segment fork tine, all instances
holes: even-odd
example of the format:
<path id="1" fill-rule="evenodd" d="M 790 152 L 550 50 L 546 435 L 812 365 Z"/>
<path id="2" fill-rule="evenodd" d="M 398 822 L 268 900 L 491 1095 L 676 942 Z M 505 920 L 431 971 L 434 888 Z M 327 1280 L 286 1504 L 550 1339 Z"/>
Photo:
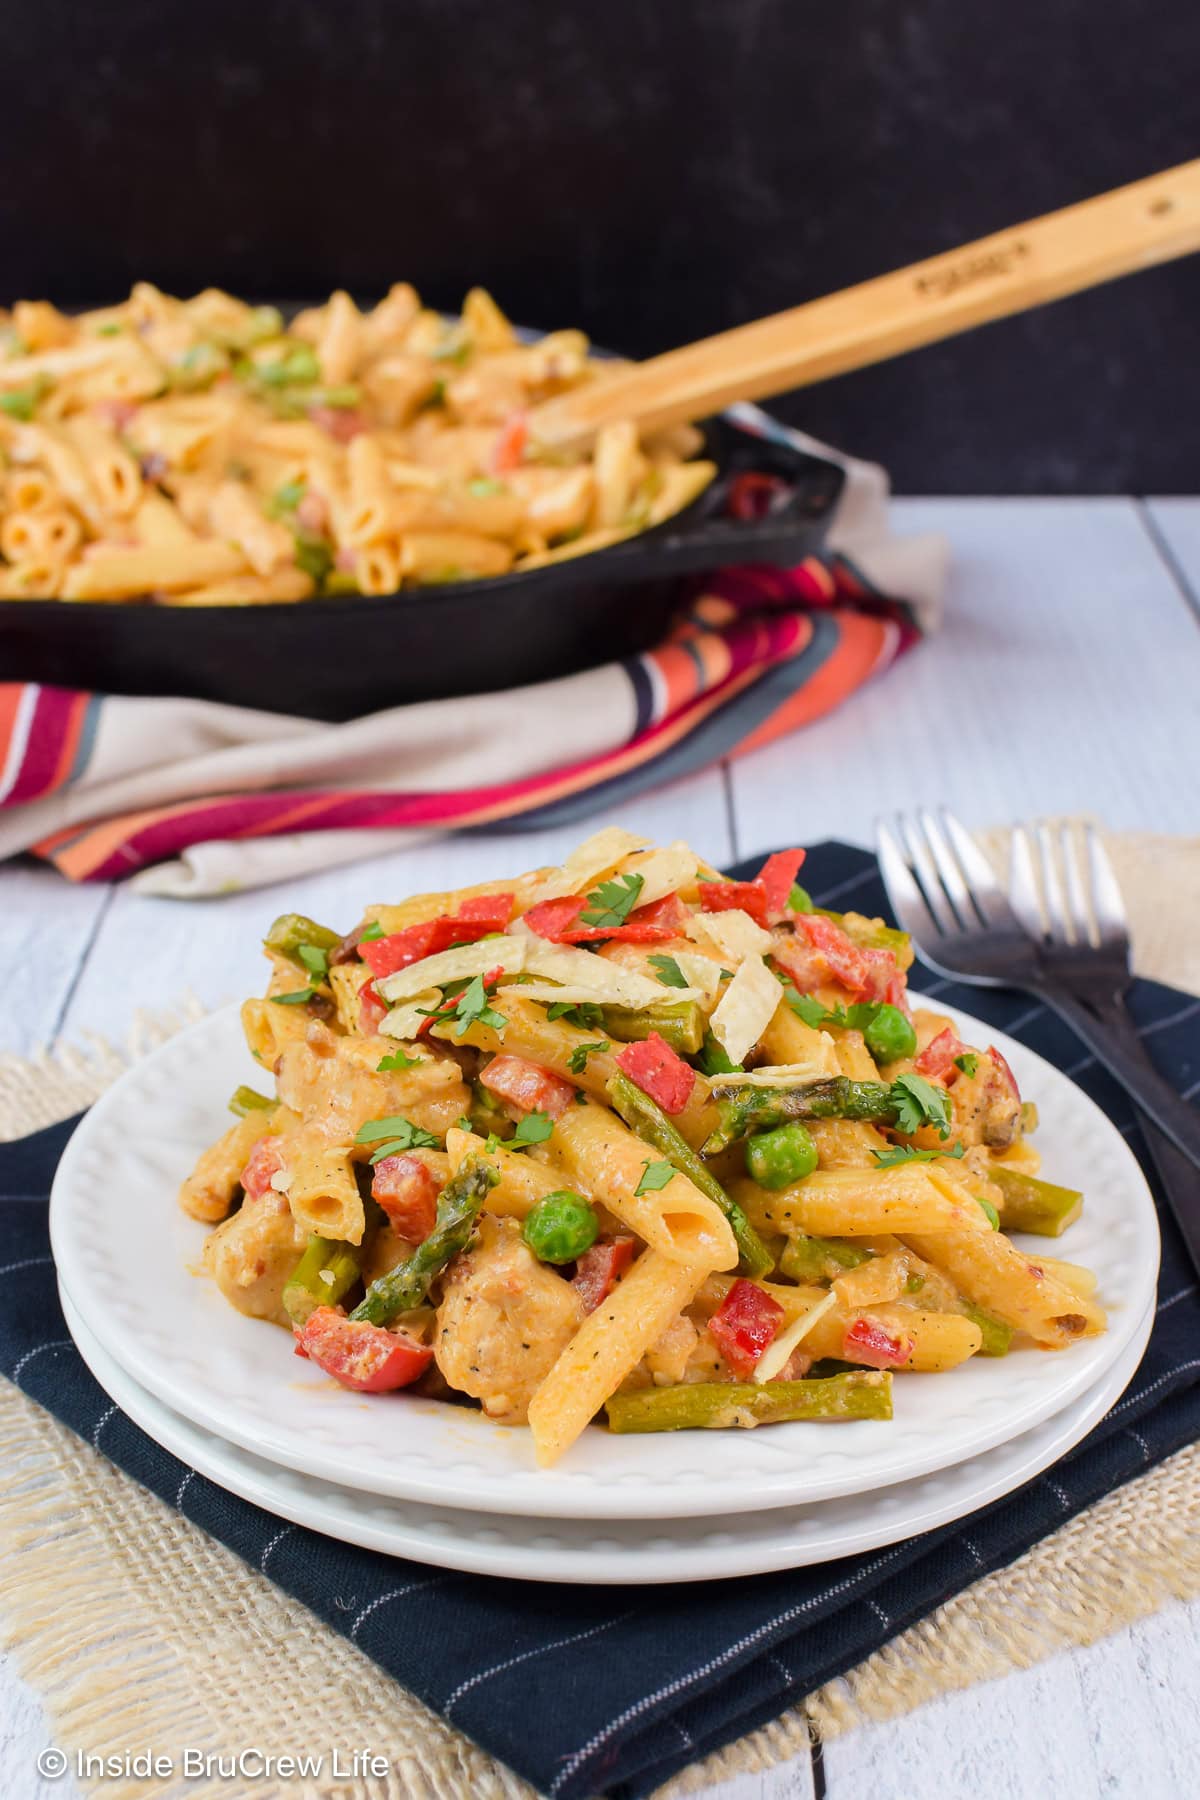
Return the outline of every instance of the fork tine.
<path id="1" fill-rule="evenodd" d="M 940 935 L 939 928 L 912 873 L 900 844 L 890 827 L 884 821 L 876 821 L 877 852 L 881 871 L 888 894 L 902 927 L 913 937 L 931 939 Z"/>
<path id="2" fill-rule="evenodd" d="M 1092 945 L 1099 941 L 1094 933 L 1088 896 L 1085 887 L 1074 833 L 1069 822 L 1064 821 L 1059 828 L 1059 839 L 1062 863 L 1065 876 L 1065 891 L 1066 905 L 1077 946 Z"/>
<path id="3" fill-rule="evenodd" d="M 1099 834 L 1090 823 L 1083 830 L 1091 887 L 1093 908 L 1101 946 L 1129 948 L 1129 932 L 1123 897 L 1111 862 Z"/>
<path id="4" fill-rule="evenodd" d="M 1014 828 L 1011 839 L 1009 877 L 1009 899 L 1020 923 L 1027 932 L 1039 942 L 1044 938 L 1046 929 L 1035 869 L 1035 858 L 1029 830 L 1023 823 Z"/>
<path id="5" fill-rule="evenodd" d="M 917 880 L 920 885 L 927 905 L 942 935 L 955 935 L 962 929 L 961 924 L 939 880 L 935 865 L 918 820 L 908 815 L 900 814 L 897 819 L 898 832 Z"/>
<path id="6" fill-rule="evenodd" d="M 928 808 L 922 808 L 917 815 L 939 879 L 962 924 L 974 925 L 975 921 L 971 905 L 971 896 L 957 859 L 948 842 L 937 817 Z"/>
<path id="7" fill-rule="evenodd" d="M 1049 938 L 1061 944 L 1071 944 L 1072 936 L 1056 862 L 1050 825 L 1040 820 L 1035 827 L 1035 839 Z"/>
<path id="8" fill-rule="evenodd" d="M 968 831 L 948 808 L 942 807 L 941 822 L 962 870 L 973 902 L 985 923 L 996 925 L 1012 925 L 1013 912 L 990 862 Z"/>

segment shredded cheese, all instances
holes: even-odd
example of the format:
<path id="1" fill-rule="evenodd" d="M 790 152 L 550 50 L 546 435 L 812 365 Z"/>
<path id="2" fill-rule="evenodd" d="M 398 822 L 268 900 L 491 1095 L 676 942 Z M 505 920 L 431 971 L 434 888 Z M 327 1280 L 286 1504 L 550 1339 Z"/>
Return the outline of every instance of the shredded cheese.
<path id="1" fill-rule="evenodd" d="M 438 997 L 436 991 L 414 996 L 389 1012 L 380 1024 L 379 1030 L 381 1035 L 405 1041 L 415 1040 L 420 1030 L 427 1022 L 427 1012 L 437 1007 Z"/>
<path id="2" fill-rule="evenodd" d="M 742 962 L 710 1019 L 710 1028 L 733 1063 L 741 1064 L 767 1028 L 780 1002 L 781 992 L 779 984 L 760 956 L 751 956 Z"/>
<path id="3" fill-rule="evenodd" d="M 837 1305 L 837 1296 L 831 1291 L 783 1331 L 765 1351 L 754 1369 L 754 1381 L 761 1384 L 772 1380 L 786 1365 L 793 1351 L 817 1322 Z"/>
<path id="4" fill-rule="evenodd" d="M 793 1063 L 786 1065 L 760 1065 L 751 1071 L 732 1075 L 719 1076 L 714 1079 L 719 1086 L 723 1083 L 766 1088 L 783 1088 L 841 1073 L 835 1048 L 827 1033 L 820 1034 L 823 1049 L 827 1047 L 828 1055 L 822 1055 L 807 1063 Z"/>
<path id="5" fill-rule="evenodd" d="M 545 879 L 532 889 L 525 903 L 526 908 L 546 900 L 586 891 L 595 886 L 598 880 L 633 852 L 646 846 L 647 840 L 620 827 L 608 827 L 593 835 L 571 852 L 560 869 L 550 870 Z"/>
<path id="6" fill-rule="evenodd" d="M 688 845 L 680 839 L 665 848 L 633 853 L 622 861 L 619 873 L 642 876 L 643 884 L 636 903 L 639 907 L 653 903 L 694 884 L 698 859 Z"/>
<path id="7" fill-rule="evenodd" d="M 508 974 L 520 972 L 525 965 L 529 938 L 504 936 L 484 939 L 471 944 L 460 945 L 421 960 L 375 982 L 376 989 L 388 1002 L 396 1002 L 444 985 L 447 981 L 475 977 L 498 967 Z"/>
<path id="8" fill-rule="evenodd" d="M 712 945 L 724 957 L 727 964 L 735 965 L 749 957 L 765 954 L 771 947 L 771 936 L 740 908 L 727 911 L 695 914 L 685 925 L 686 933 L 697 942 L 702 950 Z"/>

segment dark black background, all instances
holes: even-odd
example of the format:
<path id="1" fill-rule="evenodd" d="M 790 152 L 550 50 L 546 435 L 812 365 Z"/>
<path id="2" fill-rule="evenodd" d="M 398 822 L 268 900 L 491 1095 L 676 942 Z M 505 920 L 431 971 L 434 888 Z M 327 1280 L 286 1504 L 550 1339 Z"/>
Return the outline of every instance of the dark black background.
<path id="1" fill-rule="evenodd" d="M 535 325 L 583 324 L 596 340 L 640 355 L 816 296 L 1200 153 L 1200 7 L 1192 0 L 936 0 L 908 8 L 892 0 L 696 0 L 588 0 L 263 0 L 26 2 L 5 10 L 0 66 L 5 141 L 0 210 L 4 297 L 47 294 L 65 303 L 113 297 L 141 275 L 184 292 L 211 281 L 260 297 L 310 294 L 340 283 L 367 297 L 403 276 L 447 308 L 481 278 L 515 317 Z M 1193 258 L 793 396 L 779 410 L 816 433 L 889 463 L 905 491 L 1194 491 L 1200 478 L 1196 353 L 1200 323 L 1200 259 Z"/>

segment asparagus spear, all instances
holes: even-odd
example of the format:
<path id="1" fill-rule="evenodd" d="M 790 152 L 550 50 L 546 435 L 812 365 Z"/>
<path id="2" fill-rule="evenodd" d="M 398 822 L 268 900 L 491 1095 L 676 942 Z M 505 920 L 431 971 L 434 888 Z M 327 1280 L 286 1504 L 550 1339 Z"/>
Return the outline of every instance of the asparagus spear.
<path id="1" fill-rule="evenodd" d="M 443 1189 L 438 1200 L 436 1220 L 432 1231 L 405 1261 L 372 1282 L 364 1299 L 350 1316 L 353 1320 L 382 1325 L 399 1313 L 410 1310 L 424 1300 L 432 1280 L 451 1258 L 466 1247 L 487 1195 L 500 1179 L 493 1165 L 475 1156 L 468 1156 Z"/>
<path id="2" fill-rule="evenodd" d="M 279 1104 L 278 1100 L 270 1098 L 245 1085 L 240 1085 L 235 1090 L 228 1103 L 229 1110 L 241 1118 L 254 1111 L 273 1112 Z"/>
<path id="3" fill-rule="evenodd" d="M 838 1118 L 893 1123 L 897 1114 L 891 1091 L 886 1084 L 838 1076 L 821 1078 L 789 1088 L 765 1088 L 747 1084 L 721 1083 L 713 1087 L 719 1123 L 701 1148 L 706 1156 L 726 1148 L 729 1144 L 752 1133 L 796 1120 Z"/>
<path id="4" fill-rule="evenodd" d="M 313 1234 L 309 1239 L 305 1250 L 283 1291 L 283 1307 L 294 1324 L 302 1324 L 318 1305 L 337 1305 L 356 1283 L 361 1273 L 357 1254 L 352 1245 Z"/>
<path id="5" fill-rule="evenodd" d="M 982 1334 L 982 1342 L 979 1354 L 990 1357 L 1002 1356 L 1008 1353 L 1014 1333 L 1012 1327 L 994 1315 L 968 1302 L 963 1302 L 961 1309 L 966 1316 L 980 1327 Z"/>
<path id="6" fill-rule="evenodd" d="M 264 940 L 265 947 L 289 958 L 300 966 L 304 966 L 298 954 L 300 946 L 304 945 L 330 952 L 342 941 L 337 933 L 305 916 L 292 913 L 282 915 L 273 922 Z"/>
<path id="7" fill-rule="evenodd" d="M 756 1383 L 697 1383 L 613 1395 L 606 1404 L 609 1429 L 616 1433 L 651 1432 L 699 1428 L 720 1429 L 801 1420 L 888 1419 L 892 1417 L 891 1376 L 889 1372 L 851 1371 L 820 1379 Z"/>
<path id="8" fill-rule="evenodd" d="M 773 1267 L 773 1258 L 741 1208 L 727 1193 L 657 1104 L 623 1073 L 617 1073 L 605 1086 L 616 1111 L 629 1127 L 662 1152 L 669 1162 L 717 1205 L 729 1222 L 739 1251 L 739 1270 L 750 1277 L 761 1277 Z"/>
<path id="9" fill-rule="evenodd" d="M 818 1236 L 797 1233 L 789 1235 L 787 1245 L 779 1258 L 779 1268 L 788 1278 L 800 1284 L 836 1279 L 838 1275 L 861 1264 L 871 1253 L 848 1242 Z"/>
<path id="10" fill-rule="evenodd" d="M 1058 1237 L 1079 1217 L 1083 1204 L 1082 1192 L 1051 1184 L 1033 1176 L 1001 1167 L 992 1167 L 988 1172 L 1004 1195 L 1003 1226 L 1005 1231 L 1022 1231 L 1041 1236 Z"/>
<path id="11" fill-rule="evenodd" d="M 701 1008 L 694 1001 L 663 1002 L 640 1010 L 608 1006 L 602 1008 L 603 1025 L 610 1036 L 622 1042 L 641 1041 L 655 1031 L 679 1055 L 693 1055 L 700 1051 L 704 1039 L 705 1021 Z"/>

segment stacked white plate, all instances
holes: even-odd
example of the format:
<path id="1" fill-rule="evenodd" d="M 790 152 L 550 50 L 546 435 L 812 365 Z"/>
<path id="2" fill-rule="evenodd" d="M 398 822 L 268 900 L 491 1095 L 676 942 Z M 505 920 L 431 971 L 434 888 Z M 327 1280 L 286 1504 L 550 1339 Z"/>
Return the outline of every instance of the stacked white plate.
<path id="1" fill-rule="evenodd" d="M 1060 1244 L 1027 1241 L 1095 1270 L 1111 1329 L 1058 1354 L 1019 1349 L 1003 1359 L 975 1359 L 950 1374 L 896 1379 L 894 1421 L 619 1437 L 592 1428 L 554 1470 L 537 1470 L 527 1432 L 490 1425 L 479 1413 L 406 1395 L 358 1396 L 337 1389 L 300 1359 L 279 1329 L 238 1315 L 197 1271 L 206 1228 L 183 1216 L 174 1200 L 180 1180 L 220 1129 L 229 1092 L 254 1074 L 233 1007 L 183 1032 L 133 1069 L 94 1106 L 67 1148 L 53 1190 L 50 1225 L 68 1325 L 83 1356 L 108 1394 L 159 1443 L 213 1481 L 285 1519 L 354 1543 L 430 1564 L 525 1579 L 639 1584 L 741 1575 L 815 1563 L 881 1546 L 962 1517 L 1030 1480 L 1066 1453 L 1113 1404 L 1137 1369 L 1152 1323 L 1160 1243 L 1153 1203 L 1135 1158 L 1115 1128 L 1082 1092 L 1039 1056 L 966 1015 L 951 1014 L 965 1041 L 997 1044 L 1042 1117 L 1038 1137 L 1048 1176 L 1085 1189 L 1085 1215 Z"/>

